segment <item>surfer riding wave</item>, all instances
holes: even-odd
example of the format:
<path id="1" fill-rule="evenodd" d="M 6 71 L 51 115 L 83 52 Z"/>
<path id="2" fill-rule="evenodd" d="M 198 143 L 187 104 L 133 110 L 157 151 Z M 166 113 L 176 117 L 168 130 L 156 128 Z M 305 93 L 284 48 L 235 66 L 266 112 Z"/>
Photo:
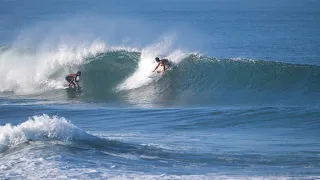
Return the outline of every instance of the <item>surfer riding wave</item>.
<path id="1" fill-rule="evenodd" d="M 156 56 L 155 60 L 158 64 L 157 65 L 153 71 L 153 72 L 156 71 L 159 66 L 161 66 L 164 68 L 161 70 L 157 71 L 157 73 L 163 73 L 171 66 L 171 62 L 167 59 L 161 59 L 157 57 Z"/>
<path id="2" fill-rule="evenodd" d="M 70 74 L 65 77 L 67 78 L 65 78 L 68 83 L 69 83 L 68 88 L 75 88 L 79 89 L 81 88 L 78 83 L 79 82 L 79 78 L 81 75 L 81 71 L 79 71 L 75 74 Z"/>

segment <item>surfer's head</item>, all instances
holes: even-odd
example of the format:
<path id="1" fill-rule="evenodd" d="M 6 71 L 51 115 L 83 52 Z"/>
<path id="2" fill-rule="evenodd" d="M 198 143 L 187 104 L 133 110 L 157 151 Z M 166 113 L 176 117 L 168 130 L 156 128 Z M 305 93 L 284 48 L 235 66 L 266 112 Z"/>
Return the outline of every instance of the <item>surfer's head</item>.
<path id="1" fill-rule="evenodd" d="M 155 58 L 156 62 L 160 62 L 160 59 L 157 57 Z"/>
<path id="2" fill-rule="evenodd" d="M 79 76 L 81 76 L 81 71 L 78 71 L 77 74 Z"/>

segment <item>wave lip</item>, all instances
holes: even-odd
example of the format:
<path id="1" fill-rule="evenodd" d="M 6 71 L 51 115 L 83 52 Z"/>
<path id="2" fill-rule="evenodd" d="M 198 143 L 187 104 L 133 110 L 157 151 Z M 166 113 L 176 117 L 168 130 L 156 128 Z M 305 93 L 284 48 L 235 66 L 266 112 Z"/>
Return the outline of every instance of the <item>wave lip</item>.
<path id="1" fill-rule="evenodd" d="M 25 122 L 19 125 L 15 126 L 9 124 L 3 125 L 5 126 L 0 126 L 0 153 L 1 153 L 20 144 L 30 141 L 38 141 L 53 140 L 68 141 L 72 141 L 78 139 L 85 139 L 91 136 L 85 132 L 69 122 L 65 118 L 61 117 L 54 116 L 50 116 L 45 114 L 38 116 L 34 116 L 30 118 Z"/>

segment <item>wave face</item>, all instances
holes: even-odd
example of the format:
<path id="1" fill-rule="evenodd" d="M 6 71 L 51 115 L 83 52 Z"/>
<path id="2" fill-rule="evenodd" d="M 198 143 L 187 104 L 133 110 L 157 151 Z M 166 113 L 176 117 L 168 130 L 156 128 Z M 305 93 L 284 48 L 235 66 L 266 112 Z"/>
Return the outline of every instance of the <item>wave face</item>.
<path id="1" fill-rule="evenodd" d="M 179 50 L 170 51 L 166 57 L 172 61 L 175 66 L 160 78 L 153 79 L 148 77 L 156 64 L 153 59 L 160 52 L 156 52 L 157 46 L 140 50 L 125 48 L 110 48 L 102 43 L 94 43 L 89 45 L 83 45 L 79 47 L 62 47 L 51 54 L 37 52 L 35 56 L 28 52 L 23 52 L 8 48 L 2 48 L 0 56 L 1 68 L 0 89 L 2 93 L 10 91 L 14 94 L 33 95 L 37 94 L 42 98 L 50 97 L 54 98 L 63 97 L 67 93 L 61 89 L 67 85 L 64 78 L 68 73 L 82 70 L 81 84 L 83 88 L 83 93 L 77 96 L 84 100 L 100 100 L 113 101 L 124 100 L 132 103 L 174 101 L 179 104 L 208 103 L 246 103 L 259 102 L 263 103 L 282 102 L 296 102 L 313 103 L 317 101 L 312 97 L 320 92 L 320 66 L 293 64 L 260 60 L 238 59 L 226 59 L 220 60 L 215 58 L 202 56 L 191 53 L 185 53 Z"/>
<path id="2" fill-rule="evenodd" d="M 193 54 L 187 55 L 180 53 L 174 62 L 175 66 L 160 78 L 152 79 L 148 77 L 155 66 L 152 61 L 152 58 L 144 58 L 143 53 L 137 52 L 117 51 L 113 52 L 103 53 L 93 58 L 90 63 L 84 65 L 85 72 L 82 78 L 85 91 L 83 96 L 90 99 L 96 99 L 115 100 L 124 99 L 133 103 L 173 101 L 180 104 L 207 103 L 249 103 L 253 102 L 270 103 L 275 101 L 279 102 L 295 102 L 299 101 L 307 103 L 311 103 L 315 102 L 314 95 L 320 92 L 320 67 L 309 65 L 290 64 L 277 62 L 249 60 L 243 59 L 229 59 L 219 60 L 215 58 L 204 57 Z"/>

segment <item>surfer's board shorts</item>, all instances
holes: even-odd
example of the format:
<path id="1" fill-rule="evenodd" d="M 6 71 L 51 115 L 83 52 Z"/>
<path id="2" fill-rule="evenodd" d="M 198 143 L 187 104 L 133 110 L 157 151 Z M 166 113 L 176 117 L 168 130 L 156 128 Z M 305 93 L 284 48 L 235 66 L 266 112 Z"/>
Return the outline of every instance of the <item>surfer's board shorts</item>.
<path id="1" fill-rule="evenodd" d="M 65 78 L 68 83 L 69 81 L 69 83 L 73 81 L 74 78 L 71 76 L 66 76 L 66 78 Z"/>
<path id="2" fill-rule="evenodd" d="M 172 64 L 170 63 L 172 62 L 167 59 L 162 59 L 163 64 L 169 68 Z"/>
<path id="3" fill-rule="evenodd" d="M 166 69 L 170 68 L 172 64 L 171 61 L 168 61 L 163 64 L 166 66 Z"/>

